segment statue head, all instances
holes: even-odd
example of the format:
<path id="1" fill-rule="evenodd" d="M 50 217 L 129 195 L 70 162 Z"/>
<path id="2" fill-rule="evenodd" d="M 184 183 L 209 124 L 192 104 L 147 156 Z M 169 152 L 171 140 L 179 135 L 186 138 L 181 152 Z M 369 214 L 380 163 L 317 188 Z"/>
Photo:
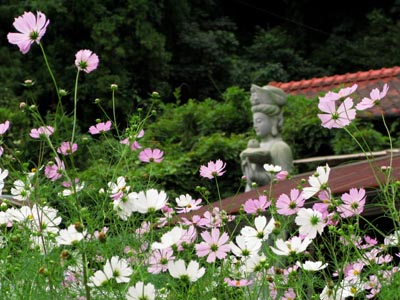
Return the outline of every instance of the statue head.
<path id="1" fill-rule="evenodd" d="M 251 95 L 250 99 L 251 105 L 251 109 L 253 113 L 253 123 L 256 134 L 260 137 L 265 137 L 269 135 L 276 136 L 279 134 L 283 123 L 282 107 L 286 102 L 287 97 L 283 90 L 277 87 L 269 86 L 260 87 L 253 84 L 251 87 Z"/>

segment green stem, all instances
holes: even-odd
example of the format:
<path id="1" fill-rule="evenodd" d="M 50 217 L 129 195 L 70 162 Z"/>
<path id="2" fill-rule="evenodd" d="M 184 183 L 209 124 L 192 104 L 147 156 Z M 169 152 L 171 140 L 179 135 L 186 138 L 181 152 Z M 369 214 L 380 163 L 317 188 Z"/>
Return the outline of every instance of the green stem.
<path id="1" fill-rule="evenodd" d="M 57 113 L 60 108 L 61 114 L 63 114 L 63 109 L 62 105 L 61 98 L 59 91 L 58 85 L 52 70 L 49 63 L 44 49 L 41 43 L 39 43 L 40 48 L 42 52 L 45 63 L 49 73 L 52 79 L 54 86 L 55 87 L 58 101 L 56 112 L 56 115 L 58 115 Z"/>
<path id="2" fill-rule="evenodd" d="M 71 139 L 71 146 L 72 146 L 74 141 L 76 129 L 77 117 L 77 100 L 78 82 L 79 78 L 80 70 L 78 69 L 75 82 L 74 91 L 74 100 L 73 123 L 73 127 Z"/>
<path id="3" fill-rule="evenodd" d="M 86 296 L 86 300 L 90 300 L 90 289 L 88 285 L 88 281 L 87 266 L 87 258 L 85 252 L 82 252 L 83 266 L 83 277 L 85 289 Z"/>
<path id="4" fill-rule="evenodd" d="M 114 126 L 116 130 L 117 136 L 120 137 L 117 124 L 116 112 L 115 105 L 115 89 L 112 89 L 112 104 L 113 112 Z"/>

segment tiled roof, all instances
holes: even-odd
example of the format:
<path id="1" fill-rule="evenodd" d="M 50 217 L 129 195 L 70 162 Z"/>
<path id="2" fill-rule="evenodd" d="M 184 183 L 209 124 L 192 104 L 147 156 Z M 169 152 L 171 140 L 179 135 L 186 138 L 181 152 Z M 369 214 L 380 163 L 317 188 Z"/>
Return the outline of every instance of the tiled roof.
<path id="1" fill-rule="evenodd" d="M 288 94 L 297 95 L 303 95 L 312 98 L 318 96 L 334 89 L 350 86 L 356 83 L 358 84 L 358 88 L 356 92 L 357 98 L 355 101 L 359 101 L 364 97 L 368 97 L 372 89 L 377 88 L 381 89 L 386 82 L 389 86 L 389 92 L 380 105 L 365 111 L 364 116 L 373 118 L 380 117 L 383 112 L 386 117 L 395 117 L 400 116 L 400 66 L 396 66 L 389 68 L 384 68 L 376 70 L 362 71 L 354 73 L 349 73 L 342 75 L 337 75 L 283 83 L 284 82 L 270 82 L 269 85 L 275 86 L 280 88 Z"/>
<path id="2" fill-rule="evenodd" d="M 374 191 L 382 184 L 394 182 L 400 179 L 400 153 L 393 153 L 393 157 L 389 154 L 372 160 L 365 160 L 357 162 L 334 167 L 331 167 L 328 184 L 333 194 L 339 195 L 348 191 L 352 188 L 364 188 L 368 191 Z M 262 194 L 265 189 L 267 191 L 271 188 L 268 186 L 264 186 L 259 188 L 230 197 L 210 204 L 203 207 L 184 216 L 188 217 L 195 215 L 201 215 L 206 211 L 210 211 L 215 207 L 221 207 L 229 214 L 234 214 L 238 213 L 244 203 L 249 199 L 257 199 Z M 282 193 L 289 194 L 292 188 L 297 188 L 301 183 L 303 179 L 307 180 L 309 176 L 316 172 L 308 172 L 301 174 L 292 176 L 289 180 L 277 182 L 272 188 L 273 197 L 277 199 Z M 377 208 L 363 212 L 366 215 L 378 214 L 378 210 Z M 383 168 L 392 165 L 391 175 L 388 179 L 388 173 L 383 172 Z M 310 206 L 314 203 L 308 199 L 306 206 Z M 324 162 L 319 165 L 325 165 Z"/>

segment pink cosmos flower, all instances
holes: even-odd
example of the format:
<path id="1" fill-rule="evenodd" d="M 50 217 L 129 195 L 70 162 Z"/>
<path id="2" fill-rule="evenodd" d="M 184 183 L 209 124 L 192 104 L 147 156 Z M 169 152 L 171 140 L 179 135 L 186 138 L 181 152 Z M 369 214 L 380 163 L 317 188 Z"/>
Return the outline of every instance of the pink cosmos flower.
<path id="1" fill-rule="evenodd" d="M 159 149 L 156 148 L 156 149 L 147 148 L 145 149 L 139 153 L 139 159 L 143 162 L 154 162 L 158 163 L 162 161 L 163 159 L 164 152 Z"/>
<path id="2" fill-rule="evenodd" d="M 46 136 L 48 137 L 54 133 L 54 128 L 50 126 L 43 126 L 36 129 L 31 129 L 30 134 L 31 137 L 37 139 L 38 139 L 42 136 Z"/>
<path id="3" fill-rule="evenodd" d="M 200 198 L 196 200 L 192 198 L 189 194 L 185 194 L 187 195 L 180 195 L 180 196 L 176 198 L 177 207 L 176 208 L 177 213 L 187 213 L 191 211 L 200 209 L 202 206 L 200 205 L 202 201 Z"/>
<path id="4" fill-rule="evenodd" d="M 6 121 L 5 122 L 0 124 L 0 135 L 2 135 L 9 129 L 9 125 L 10 123 L 8 120 Z"/>
<path id="5" fill-rule="evenodd" d="M 319 100 L 322 101 L 335 101 L 348 96 L 354 92 L 358 87 L 357 83 L 352 86 L 343 88 L 338 91 L 340 92 L 334 92 L 330 91 L 323 96 L 324 97 L 319 97 Z"/>
<path id="6" fill-rule="evenodd" d="M 9 43 L 17 45 L 22 53 L 25 54 L 30 50 L 31 45 L 35 42 L 39 44 L 41 39 L 44 35 L 49 24 L 49 20 L 46 20 L 46 16 L 38 10 L 36 18 L 32 12 L 24 12 L 24 14 L 15 19 L 13 25 L 20 33 L 8 33 L 7 38 Z"/>
<path id="7" fill-rule="evenodd" d="M 75 143 L 71 145 L 71 142 L 66 142 L 68 141 L 61 143 L 60 147 L 57 148 L 57 152 L 65 156 L 69 155 L 77 151 L 78 145 Z"/>
<path id="8" fill-rule="evenodd" d="M 170 261 L 174 261 L 175 257 L 173 254 L 173 252 L 172 248 L 168 248 L 164 249 L 156 249 L 154 250 L 149 258 L 148 263 L 148 272 L 154 274 L 158 274 L 162 272 L 166 272 L 168 269 L 168 262 Z"/>
<path id="9" fill-rule="evenodd" d="M 321 111 L 326 114 L 318 114 L 318 116 L 322 122 L 322 126 L 329 129 L 334 128 L 342 128 L 350 124 L 350 122 L 354 119 L 356 115 L 356 111 L 353 107 L 353 101 L 351 98 L 347 98 L 340 104 L 339 108 L 336 108 L 336 101 L 320 101 L 318 106 Z"/>
<path id="10" fill-rule="evenodd" d="M 221 176 L 225 173 L 224 169 L 226 165 L 222 160 L 218 159 L 216 162 L 210 161 L 207 166 L 203 165 L 200 168 L 200 176 L 205 177 L 203 178 L 213 179 L 214 177 Z"/>
<path id="11" fill-rule="evenodd" d="M 361 214 L 364 208 L 366 197 L 365 190 L 362 188 L 358 190 L 356 188 L 352 188 L 349 192 L 342 195 L 341 198 L 343 202 L 337 209 L 340 214 L 342 218 L 350 217 L 352 216 Z"/>
<path id="12" fill-rule="evenodd" d="M 55 164 L 52 162 L 46 166 L 45 171 L 45 176 L 51 180 L 53 182 L 62 177 L 63 171 L 65 170 L 65 166 L 63 161 L 61 161 L 57 156 L 55 159 L 56 163 Z"/>
<path id="13" fill-rule="evenodd" d="M 354 262 L 356 263 L 349 264 L 346 266 L 344 271 L 345 273 L 346 280 L 350 281 L 351 282 L 357 281 L 359 278 L 363 268 L 365 265 L 365 263 L 361 262 Z"/>
<path id="14" fill-rule="evenodd" d="M 130 137 L 126 138 L 119 142 L 122 144 L 130 145 L 132 151 L 134 151 L 143 147 L 135 140 L 138 138 L 140 138 L 144 136 L 144 130 L 142 129 L 133 139 L 133 141 L 132 142 Z"/>
<path id="15" fill-rule="evenodd" d="M 290 198 L 289 196 L 285 194 L 281 194 L 277 200 L 276 204 L 277 210 L 278 208 L 277 212 L 282 215 L 287 215 L 285 216 L 296 214 L 299 210 L 300 208 L 304 206 L 305 199 L 303 197 L 302 192 L 297 189 L 292 189 L 290 193 Z"/>
<path id="16" fill-rule="evenodd" d="M 208 263 L 215 262 L 216 258 L 223 259 L 228 255 L 226 254 L 230 251 L 229 240 L 229 236 L 225 231 L 221 236 L 219 228 L 214 228 L 211 230 L 211 234 L 207 231 L 202 232 L 201 235 L 204 241 L 199 244 L 195 245 L 197 255 L 200 257 L 208 256 L 207 261 Z"/>
<path id="17" fill-rule="evenodd" d="M 289 178 L 289 172 L 284 170 L 283 170 L 279 172 L 275 175 L 276 180 L 281 181 L 283 181 Z"/>
<path id="18" fill-rule="evenodd" d="M 78 70 L 83 71 L 87 73 L 89 73 L 93 71 L 97 68 L 99 63 L 99 59 L 97 55 L 90 50 L 81 50 L 76 53 L 75 58 L 75 64 L 78 69 Z"/>
<path id="19" fill-rule="evenodd" d="M 99 123 L 95 125 L 89 127 L 89 133 L 93 135 L 103 133 L 101 132 L 106 132 L 110 130 L 111 128 L 112 122 L 110 121 L 106 121 L 108 122 Z"/>
<path id="20" fill-rule="evenodd" d="M 361 101 L 361 102 L 356 105 L 356 109 L 359 110 L 363 110 L 371 108 L 375 105 L 379 103 L 382 98 L 385 97 L 388 91 L 389 87 L 386 83 L 383 87 L 382 92 L 380 92 L 378 88 L 373 89 L 370 93 L 370 98 L 364 97 Z"/>
<path id="21" fill-rule="evenodd" d="M 249 199 L 245 202 L 244 207 L 243 206 L 245 212 L 249 214 L 259 214 L 264 211 L 271 205 L 271 201 L 269 201 L 267 200 L 267 196 L 263 195 L 262 195 L 257 199 Z"/>
<path id="22" fill-rule="evenodd" d="M 280 299 L 283 300 L 292 300 L 296 298 L 296 294 L 293 289 L 294 288 L 288 288 L 290 289 L 286 290 L 282 298 Z"/>
<path id="23" fill-rule="evenodd" d="M 227 286 L 238 287 L 248 286 L 253 284 L 253 281 L 251 280 L 243 279 L 237 280 L 228 278 L 224 278 L 224 282 L 225 282 L 229 285 Z"/>

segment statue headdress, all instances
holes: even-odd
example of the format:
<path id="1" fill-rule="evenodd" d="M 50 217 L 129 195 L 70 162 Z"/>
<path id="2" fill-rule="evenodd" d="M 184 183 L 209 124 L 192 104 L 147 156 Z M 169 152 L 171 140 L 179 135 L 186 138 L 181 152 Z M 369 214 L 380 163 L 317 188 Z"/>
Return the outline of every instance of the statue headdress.
<path id="1" fill-rule="evenodd" d="M 252 84 L 251 89 L 251 95 L 252 95 L 250 99 L 252 108 L 251 108 L 253 112 L 262 112 L 268 115 L 277 115 L 281 113 L 281 108 L 286 102 L 287 96 L 283 90 L 279 88 L 269 85 L 261 87 L 254 84 Z"/>

